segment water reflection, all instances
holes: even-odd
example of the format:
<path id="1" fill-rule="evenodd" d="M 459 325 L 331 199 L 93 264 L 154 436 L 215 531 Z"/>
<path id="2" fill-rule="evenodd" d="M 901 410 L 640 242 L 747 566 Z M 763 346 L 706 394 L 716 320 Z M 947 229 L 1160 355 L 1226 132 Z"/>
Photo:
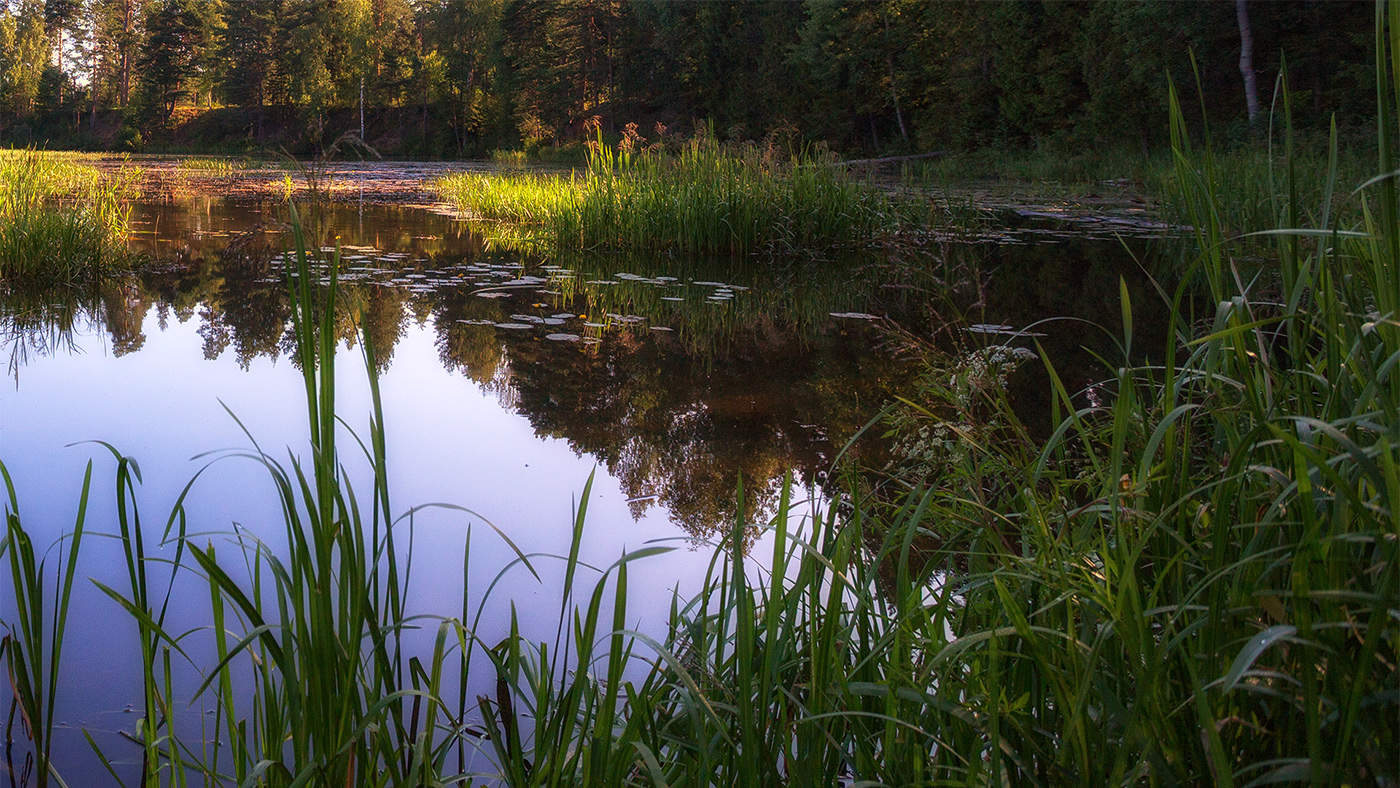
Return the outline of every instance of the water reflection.
<path id="1" fill-rule="evenodd" d="M 971 320 L 1019 327 L 1049 315 L 1114 315 L 1123 256 L 1059 245 L 1018 246 L 1005 257 L 985 246 L 926 249 L 916 260 L 791 261 L 766 264 L 599 257 L 547 261 L 491 251 L 468 224 L 434 212 L 377 205 L 329 204 L 304 215 L 312 250 L 341 250 L 339 336 L 351 348 L 361 325 L 370 335 L 381 370 L 394 366 L 396 348 L 409 326 L 432 332 L 440 364 L 465 376 L 530 423 L 537 439 L 562 438 L 576 454 L 593 456 L 623 486 L 635 518 L 660 505 L 691 535 L 704 538 L 740 518 L 751 522 L 772 503 L 785 470 L 810 482 L 822 480 L 842 446 L 897 393 L 907 393 L 914 367 L 891 348 L 889 325 L 900 325 L 904 338 L 928 338 Z M 22 368 L 26 354 L 58 352 L 76 320 L 103 326 L 115 357 L 142 350 L 149 312 L 162 332 L 173 320 L 196 325 L 205 360 L 231 355 L 245 371 L 259 358 L 291 357 L 290 312 L 284 282 L 290 263 L 285 207 L 197 197 L 137 207 L 133 245 L 156 261 L 137 276 L 83 296 L 4 299 L 4 321 L 13 372 Z M 1085 330 L 1042 331 L 1037 339 L 1059 358 L 1075 358 Z M 882 446 L 872 439 L 855 444 L 850 453 L 860 463 L 880 466 Z M 1044 388 L 1037 379 L 1024 377 L 1013 384 L 1033 412 Z M 1070 364 L 1061 372 L 1072 382 L 1094 374 Z M 734 490 L 742 478 L 746 512 L 736 512 Z M 959 341 L 994 342 L 1005 338 L 962 334 Z M 321 263 L 312 271 L 323 283 L 329 270 Z M 178 364 L 198 375 L 195 358 Z"/>

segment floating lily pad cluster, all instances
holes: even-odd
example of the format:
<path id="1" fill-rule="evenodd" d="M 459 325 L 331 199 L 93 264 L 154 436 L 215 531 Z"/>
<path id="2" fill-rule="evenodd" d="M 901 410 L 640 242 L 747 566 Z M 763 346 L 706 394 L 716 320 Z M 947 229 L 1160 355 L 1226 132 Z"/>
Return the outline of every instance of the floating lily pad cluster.
<path id="1" fill-rule="evenodd" d="M 540 265 L 531 274 L 518 262 L 477 261 L 442 266 L 425 257 L 358 246 L 342 246 L 338 280 L 398 288 L 417 294 L 467 291 L 472 297 L 509 303 L 514 309 L 502 307 L 503 316 L 462 318 L 455 321 L 464 325 L 489 326 L 509 334 L 537 333 L 544 340 L 563 343 L 598 344 L 609 330 L 643 330 L 662 334 L 676 332 L 674 327 L 657 323 L 659 315 L 646 316 L 617 311 L 617 304 L 596 304 L 597 312 L 589 315 L 543 310 L 565 306 L 584 293 L 603 293 L 622 284 L 660 289 L 659 301 L 673 304 L 692 303 L 699 309 L 726 309 L 750 287 L 714 280 L 694 280 L 668 275 L 650 276 L 624 271 L 600 278 L 584 279 L 574 270 L 555 264 Z M 294 253 L 288 251 L 272 259 L 274 267 L 292 273 Z M 832 318 L 876 321 L 880 316 L 859 312 L 830 312 Z M 327 262 L 312 263 L 311 270 L 321 284 L 329 283 Z M 281 282 L 282 272 L 262 279 L 267 283 Z M 327 259 L 336 249 L 324 246 L 320 251 Z"/>

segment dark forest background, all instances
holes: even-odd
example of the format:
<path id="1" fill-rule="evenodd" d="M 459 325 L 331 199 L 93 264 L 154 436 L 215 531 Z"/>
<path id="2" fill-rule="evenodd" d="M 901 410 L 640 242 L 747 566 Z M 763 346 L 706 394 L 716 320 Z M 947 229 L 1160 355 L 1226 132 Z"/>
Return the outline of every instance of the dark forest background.
<path id="1" fill-rule="evenodd" d="M 1373 115 L 1372 5 L 1366 1 L 1016 2 L 643 0 L 0 0 L 0 144 L 74 148 L 238 152 L 277 147 L 311 153 L 346 131 L 360 132 L 362 111 L 366 141 L 387 156 L 462 157 L 521 147 L 546 154 L 581 138 L 586 121 L 597 116 L 606 132 L 636 121 L 645 137 L 659 124 L 686 132 L 702 121 L 724 138 L 757 138 L 776 132 L 850 151 L 883 153 L 999 147 L 1154 149 L 1166 140 L 1167 75 L 1190 87 L 1195 53 L 1206 114 L 1224 138 L 1244 139 L 1263 124 L 1280 66 L 1286 59 L 1292 105 L 1300 125 L 1321 124 L 1333 111 L 1357 125 Z M 1240 61 L 1245 32 L 1263 110 L 1251 125 Z"/>

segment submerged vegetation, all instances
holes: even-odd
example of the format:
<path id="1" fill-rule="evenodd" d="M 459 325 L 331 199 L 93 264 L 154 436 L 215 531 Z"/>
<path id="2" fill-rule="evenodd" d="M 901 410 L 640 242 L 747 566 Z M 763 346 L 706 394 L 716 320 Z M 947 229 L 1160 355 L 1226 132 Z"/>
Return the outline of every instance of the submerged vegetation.
<path id="1" fill-rule="evenodd" d="M 504 238 L 534 237 L 550 253 L 611 250 L 742 256 L 761 250 L 786 252 L 870 242 L 898 225 L 898 206 L 884 194 L 854 179 L 821 155 L 792 153 L 774 144 L 724 145 L 704 130 L 686 141 L 665 145 L 661 128 L 658 141 L 649 146 L 631 124 L 619 145 L 604 144 L 600 134 L 590 145 L 586 169 L 566 174 L 505 173 L 489 175 L 462 173 L 439 179 L 434 187 L 470 217 L 506 224 Z"/>
<path id="2" fill-rule="evenodd" d="M 129 201 L 135 192 L 136 171 L 126 168 L 106 175 L 77 156 L 30 151 L 0 151 L 0 279 L 7 282 L 52 285 L 90 282 L 101 275 L 124 266 L 130 260 L 124 244 L 130 210 Z"/>

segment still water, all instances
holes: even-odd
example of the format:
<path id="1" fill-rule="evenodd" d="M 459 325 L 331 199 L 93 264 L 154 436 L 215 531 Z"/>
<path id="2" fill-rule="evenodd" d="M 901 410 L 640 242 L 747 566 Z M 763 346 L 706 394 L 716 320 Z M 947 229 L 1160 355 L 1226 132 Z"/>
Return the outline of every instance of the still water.
<path id="1" fill-rule="evenodd" d="M 895 259 L 801 259 L 764 264 L 598 256 L 550 261 L 486 243 L 468 224 L 433 209 L 329 203 L 304 216 L 313 249 L 340 250 L 341 341 L 337 358 L 338 411 L 351 429 L 366 433 L 370 408 L 360 330 L 369 333 L 380 378 L 394 508 L 443 501 L 472 511 L 426 509 L 413 516 L 412 609 L 428 615 L 457 616 L 462 600 L 463 548 L 471 531 L 470 573 L 491 577 L 513 557 L 496 529 L 526 553 L 566 554 L 574 512 L 591 475 L 583 559 L 604 566 L 623 552 L 660 540 L 679 549 L 636 566 L 632 578 L 636 627 L 660 630 L 674 589 L 693 590 L 707 567 L 709 543 L 736 521 L 764 522 L 789 471 L 804 521 L 837 491 L 829 484 L 838 455 L 870 468 L 886 462 L 877 426 L 847 445 L 897 395 L 910 395 L 920 344 L 1001 342 L 1006 332 L 1054 315 L 1105 321 L 1116 312 L 1119 275 L 1141 282 L 1117 241 L 1071 244 L 1058 237 L 973 244 L 938 243 Z M 9 376 L 0 392 L 0 454 L 18 490 L 20 513 L 41 549 L 71 528 L 84 465 L 95 462 L 90 532 L 114 533 L 113 457 L 99 440 L 136 459 L 143 475 L 138 497 L 147 531 L 159 534 L 175 499 L 216 450 L 247 448 L 253 438 L 272 455 L 305 454 L 304 388 L 290 352 L 286 209 L 279 204 L 188 196 L 135 206 L 132 244 L 155 261 L 143 274 L 89 293 L 9 294 L 0 306 Z M 140 751 L 126 740 L 140 696 L 135 626 L 111 601 L 84 583 L 74 603 L 59 703 L 61 761 L 72 785 L 99 769 L 79 731 L 89 730 L 110 755 L 134 769 Z M 267 473 L 251 461 L 220 459 L 203 472 L 186 502 L 190 531 L 218 544 L 236 527 L 276 544 L 282 525 Z M 517 571 L 496 605 L 500 637 L 513 600 L 527 625 L 552 633 L 559 589 Z M 1105 342 L 1080 322 L 1037 325 L 1034 338 L 1054 354 L 1083 360 L 1078 348 Z M 121 588 L 125 571 L 114 543 L 91 539 L 79 573 Z M 177 583 L 173 629 L 197 629 L 207 617 L 207 590 Z M 1061 371 L 1075 387 L 1091 384 L 1095 372 L 1072 361 Z M 1038 383 L 1023 382 L 1024 407 L 1036 412 Z M 736 511 L 734 491 L 742 479 L 746 511 Z M 184 724 L 198 732 L 198 705 Z"/>

